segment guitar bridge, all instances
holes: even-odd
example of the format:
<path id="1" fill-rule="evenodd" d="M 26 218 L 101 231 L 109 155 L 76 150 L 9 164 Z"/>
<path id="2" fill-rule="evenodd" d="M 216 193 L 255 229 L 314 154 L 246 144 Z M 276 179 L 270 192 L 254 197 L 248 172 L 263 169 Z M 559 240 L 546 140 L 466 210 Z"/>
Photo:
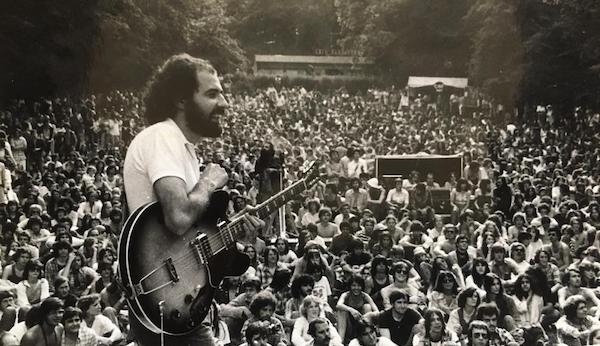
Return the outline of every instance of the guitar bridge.
<path id="1" fill-rule="evenodd" d="M 165 262 L 165 264 L 166 266 L 172 281 L 174 283 L 179 281 L 179 277 L 176 270 L 174 265 L 173 264 L 173 260 L 170 258 L 168 258 Z"/>

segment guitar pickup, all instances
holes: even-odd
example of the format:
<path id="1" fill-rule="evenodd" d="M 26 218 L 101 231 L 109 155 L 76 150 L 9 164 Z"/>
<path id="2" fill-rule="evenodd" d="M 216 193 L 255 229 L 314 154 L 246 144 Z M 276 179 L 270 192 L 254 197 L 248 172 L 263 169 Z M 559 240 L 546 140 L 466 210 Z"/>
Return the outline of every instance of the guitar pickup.
<path id="1" fill-rule="evenodd" d="M 176 270 L 172 260 L 173 259 L 169 258 L 165 261 L 165 264 L 169 273 L 171 279 L 173 283 L 177 282 L 179 281 L 179 277 Z"/>

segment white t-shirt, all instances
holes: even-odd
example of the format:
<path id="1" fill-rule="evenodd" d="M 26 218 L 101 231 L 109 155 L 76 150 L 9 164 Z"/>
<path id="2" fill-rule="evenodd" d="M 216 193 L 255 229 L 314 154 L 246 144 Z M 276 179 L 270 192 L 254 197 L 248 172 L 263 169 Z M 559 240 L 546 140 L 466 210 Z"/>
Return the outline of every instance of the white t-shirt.
<path id="1" fill-rule="evenodd" d="M 89 326 L 96 334 L 98 336 L 105 336 L 113 331 L 117 326 L 107 317 L 101 314 L 96 316 L 95 317 L 91 327 Z M 81 321 L 84 322 L 86 321 Z"/>
<path id="2" fill-rule="evenodd" d="M 381 336 L 383 337 L 378 337 L 375 346 L 398 346 L 388 338 Z M 357 339 L 355 339 L 357 338 L 353 339 L 349 342 L 348 346 L 362 346 L 361 342 Z"/>
<path id="3" fill-rule="evenodd" d="M 187 140 L 180 129 L 172 119 L 168 119 L 145 129 L 135 137 L 128 148 L 124 164 L 124 182 L 129 208 L 133 211 L 145 204 L 157 200 L 153 187 L 154 183 L 161 178 L 169 176 L 178 177 L 184 181 L 188 192 L 192 190 L 200 178 L 199 162 L 196 156 L 194 145 Z"/>
<path id="4" fill-rule="evenodd" d="M 327 302 L 328 297 L 333 294 L 330 285 L 330 284 L 326 276 L 323 275 L 316 283 L 315 281 L 314 287 L 312 293 L 315 296 L 321 299 L 322 301 Z"/>

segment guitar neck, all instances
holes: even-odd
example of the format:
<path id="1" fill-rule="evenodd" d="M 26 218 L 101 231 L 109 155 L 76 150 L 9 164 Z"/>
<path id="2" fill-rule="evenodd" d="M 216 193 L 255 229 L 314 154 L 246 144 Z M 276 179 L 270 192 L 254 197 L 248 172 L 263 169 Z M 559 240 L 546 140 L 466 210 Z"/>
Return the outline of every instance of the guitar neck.
<path id="1" fill-rule="evenodd" d="M 262 203 L 257 206 L 256 215 L 261 219 L 265 219 L 276 210 L 284 205 L 293 198 L 301 193 L 306 189 L 305 180 L 301 179 L 293 184 L 282 191 L 271 197 Z"/>
<path id="2" fill-rule="evenodd" d="M 303 192 L 307 187 L 305 179 L 301 179 L 277 194 L 271 197 L 256 207 L 255 213 L 260 219 L 264 219 L 274 212 L 293 198 Z M 223 239 L 226 247 L 230 247 L 234 245 L 236 240 L 240 238 L 244 231 L 241 222 L 243 218 L 239 217 L 234 219 L 229 223 L 219 229 L 219 233 L 221 233 L 221 239 Z M 223 249 L 218 249 L 218 251 Z"/>

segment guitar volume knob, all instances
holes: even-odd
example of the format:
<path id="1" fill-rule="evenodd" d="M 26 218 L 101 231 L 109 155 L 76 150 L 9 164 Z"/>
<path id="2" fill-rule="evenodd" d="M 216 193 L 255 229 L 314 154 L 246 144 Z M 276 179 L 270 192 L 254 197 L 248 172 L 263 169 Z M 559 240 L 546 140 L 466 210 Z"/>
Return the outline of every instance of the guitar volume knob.
<path id="1" fill-rule="evenodd" d="M 172 320 L 173 319 L 176 320 L 181 318 L 181 314 L 179 310 L 173 310 L 170 315 Z"/>

